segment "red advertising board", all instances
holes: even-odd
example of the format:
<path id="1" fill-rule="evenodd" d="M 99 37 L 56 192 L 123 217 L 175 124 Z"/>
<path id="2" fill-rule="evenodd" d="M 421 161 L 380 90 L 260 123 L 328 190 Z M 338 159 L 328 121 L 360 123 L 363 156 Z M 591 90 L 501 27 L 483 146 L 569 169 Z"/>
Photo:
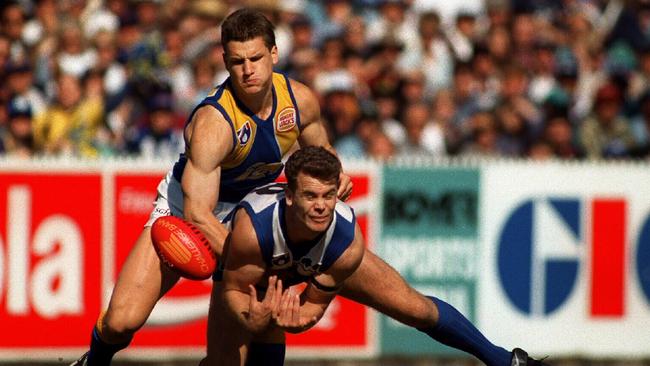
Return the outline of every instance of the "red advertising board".
<path id="1" fill-rule="evenodd" d="M 165 170 L 135 171 L 131 165 L 124 169 L 105 169 L 101 167 L 93 173 L 79 173 L 73 168 L 63 171 L 39 168 L 32 171 L 25 169 L 0 171 L 0 323 L 3 329 L 0 333 L 0 359 L 31 359 L 36 354 L 72 356 L 87 347 L 91 330 L 101 310 L 107 306 L 110 293 L 121 267 L 152 209 L 158 183 Z M 146 353 L 149 360 L 153 349 L 164 349 L 166 354 L 192 349 L 197 356 L 204 349 L 211 280 L 193 281 L 182 279 L 157 305 L 147 324 L 137 334 L 127 353 L 133 356 Z M 319 325 L 310 331 L 288 339 L 289 349 L 299 349 L 308 355 L 321 349 L 338 349 L 342 351 L 370 347 L 368 338 L 369 312 L 366 308 L 341 298 L 337 298 Z M 367 174 L 359 174 L 352 177 L 355 187 L 352 200 L 367 199 L 370 180 Z M 367 214 L 357 212 L 362 231 L 367 232 Z M 57 336 L 36 337 L 37 333 Z"/>
<path id="2" fill-rule="evenodd" d="M 100 309 L 100 290 L 102 231 L 101 192 L 101 174 L 14 173 L 0 173 L 0 325 L 0 349 L 35 349 L 82 346 L 88 343 L 91 328 Z"/>

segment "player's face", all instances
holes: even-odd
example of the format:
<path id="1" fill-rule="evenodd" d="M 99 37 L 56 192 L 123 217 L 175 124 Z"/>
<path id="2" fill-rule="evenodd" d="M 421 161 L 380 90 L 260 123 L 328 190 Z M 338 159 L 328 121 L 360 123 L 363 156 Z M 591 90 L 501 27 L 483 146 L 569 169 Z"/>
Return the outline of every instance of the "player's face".
<path id="1" fill-rule="evenodd" d="M 302 173 L 298 174 L 295 192 L 289 191 L 286 196 L 287 201 L 287 205 L 291 207 L 296 218 L 305 225 L 305 228 L 312 232 L 318 233 L 326 231 L 332 221 L 335 207 L 337 200 L 337 186 L 335 182 L 326 182 Z"/>
<path id="2" fill-rule="evenodd" d="M 231 41 L 226 44 L 224 48 L 224 60 L 228 71 L 234 84 L 239 91 L 249 95 L 254 95 L 270 87 L 273 67 L 278 61 L 277 47 L 273 46 L 271 50 L 267 48 L 262 37 L 258 37 L 251 40 L 242 42 L 236 41 Z"/>

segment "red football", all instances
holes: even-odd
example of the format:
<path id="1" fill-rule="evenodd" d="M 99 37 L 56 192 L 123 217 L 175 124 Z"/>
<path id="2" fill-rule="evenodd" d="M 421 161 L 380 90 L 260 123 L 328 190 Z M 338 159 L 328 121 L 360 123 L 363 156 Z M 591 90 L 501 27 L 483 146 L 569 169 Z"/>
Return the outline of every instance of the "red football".
<path id="1" fill-rule="evenodd" d="M 173 216 L 164 216 L 157 219 L 153 224 L 151 228 L 151 236 L 154 247 L 160 259 L 167 265 L 182 276 L 194 280 L 203 280 L 209 278 L 215 269 L 217 258 L 214 252 L 213 252 L 207 239 L 200 230 L 190 223 L 180 218 Z"/>

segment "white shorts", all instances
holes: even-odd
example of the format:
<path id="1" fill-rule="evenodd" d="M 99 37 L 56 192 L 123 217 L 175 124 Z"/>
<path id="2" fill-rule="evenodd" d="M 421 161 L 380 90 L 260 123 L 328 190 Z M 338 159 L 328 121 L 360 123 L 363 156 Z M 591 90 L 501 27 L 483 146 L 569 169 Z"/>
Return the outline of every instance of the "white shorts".
<path id="1" fill-rule="evenodd" d="M 158 217 L 172 215 L 178 217 L 183 218 L 183 194 L 180 182 L 174 177 L 171 169 L 160 182 L 157 188 L 157 197 L 154 203 L 154 208 L 151 213 L 148 221 L 146 222 L 145 227 L 150 227 Z M 214 216 L 222 223 L 230 212 L 236 205 L 235 203 L 225 202 L 217 202 L 213 211 Z"/>

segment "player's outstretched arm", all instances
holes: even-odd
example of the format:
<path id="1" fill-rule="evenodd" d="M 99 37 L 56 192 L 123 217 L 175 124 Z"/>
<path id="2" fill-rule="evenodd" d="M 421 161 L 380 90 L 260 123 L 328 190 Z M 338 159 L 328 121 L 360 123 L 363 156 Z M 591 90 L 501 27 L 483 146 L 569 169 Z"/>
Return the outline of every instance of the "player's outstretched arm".
<path id="1" fill-rule="evenodd" d="M 336 295 L 346 279 L 356 271 L 362 260 L 364 253 L 364 242 L 358 223 L 355 228 L 355 237 L 352 243 L 333 265 L 326 271 L 314 277 L 299 296 L 292 288 L 287 290 L 283 293 L 279 308 L 274 314 L 274 322 L 285 331 L 291 333 L 298 333 L 303 332 L 311 328 L 321 319 L 329 305 Z"/>
<path id="2" fill-rule="evenodd" d="M 261 282 L 265 275 L 265 266 L 255 232 L 250 218 L 244 209 L 240 209 L 235 217 L 233 230 L 225 254 L 225 264 L 223 280 L 223 296 L 225 306 L 229 313 L 237 319 L 245 329 L 252 333 L 258 333 L 264 331 L 270 323 L 272 311 L 277 308 L 282 291 L 282 283 L 273 276 L 269 278 L 268 287 L 262 299 L 259 298 L 255 285 Z"/>
<path id="3" fill-rule="evenodd" d="M 206 235 L 216 255 L 222 255 L 223 245 L 228 234 L 228 230 L 215 218 L 212 212 L 218 200 L 220 181 L 220 165 L 232 147 L 232 132 L 230 126 L 221 114 L 214 108 L 205 106 L 197 110 L 185 131 L 187 144 L 186 150 L 187 162 L 183 174 L 181 184 L 184 196 L 184 218 L 196 226 Z"/>
<path id="4" fill-rule="evenodd" d="M 301 132 L 298 141 L 301 146 L 322 146 L 336 155 L 335 148 L 329 143 L 327 132 L 323 124 L 320 111 L 320 106 L 318 100 L 312 91 L 305 85 L 296 81 L 292 80 L 291 85 L 295 95 L 301 118 Z M 341 173 L 340 180 L 340 185 L 337 194 L 338 198 L 344 201 L 348 199 L 352 191 L 352 182 L 348 175 Z"/>

